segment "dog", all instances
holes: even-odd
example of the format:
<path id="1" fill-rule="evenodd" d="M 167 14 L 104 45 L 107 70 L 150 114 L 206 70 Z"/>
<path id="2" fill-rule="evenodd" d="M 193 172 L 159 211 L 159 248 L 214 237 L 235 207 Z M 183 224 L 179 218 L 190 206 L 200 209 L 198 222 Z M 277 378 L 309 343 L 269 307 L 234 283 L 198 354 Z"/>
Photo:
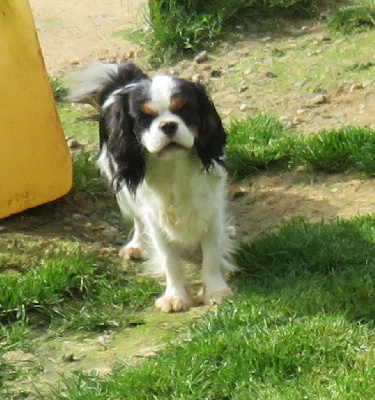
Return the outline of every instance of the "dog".
<path id="1" fill-rule="evenodd" d="M 77 102 L 91 102 L 100 112 L 99 122 L 100 152 L 98 163 L 101 171 L 107 178 L 116 195 L 121 214 L 134 220 L 133 236 L 122 250 L 122 254 L 131 259 L 150 258 L 153 265 L 165 275 L 166 285 L 164 294 L 154 303 L 162 312 L 176 312 L 188 309 L 198 303 L 219 304 L 233 293 L 223 277 L 223 270 L 234 270 L 235 266 L 231 258 L 232 246 L 229 236 L 225 194 L 227 175 L 225 160 L 226 134 L 217 111 L 202 85 L 169 75 L 160 74 L 150 77 L 133 63 L 107 64 L 98 62 L 75 74 L 76 85 L 71 93 L 70 100 Z M 200 247 L 202 254 L 202 288 L 196 297 L 192 296 L 185 277 L 181 254 L 184 249 L 192 250 Z"/>

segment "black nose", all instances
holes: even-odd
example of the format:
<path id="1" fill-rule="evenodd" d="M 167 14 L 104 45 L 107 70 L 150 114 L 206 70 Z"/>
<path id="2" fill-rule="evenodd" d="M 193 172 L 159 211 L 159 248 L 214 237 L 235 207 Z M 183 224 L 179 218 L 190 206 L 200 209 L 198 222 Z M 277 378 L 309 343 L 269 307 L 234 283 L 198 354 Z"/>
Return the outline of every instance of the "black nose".
<path id="1" fill-rule="evenodd" d="M 165 135 L 170 138 L 173 138 L 175 135 L 177 131 L 178 126 L 176 122 L 164 122 L 160 124 L 160 128 Z"/>

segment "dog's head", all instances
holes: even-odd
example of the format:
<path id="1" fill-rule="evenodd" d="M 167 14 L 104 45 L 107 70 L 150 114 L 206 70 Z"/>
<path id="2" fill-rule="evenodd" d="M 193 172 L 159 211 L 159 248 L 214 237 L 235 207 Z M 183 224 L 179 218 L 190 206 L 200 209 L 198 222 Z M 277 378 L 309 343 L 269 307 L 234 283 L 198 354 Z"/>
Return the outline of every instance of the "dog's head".
<path id="1" fill-rule="evenodd" d="M 116 165 L 114 172 L 114 183 L 118 190 L 124 182 L 134 194 L 145 175 L 147 157 L 153 157 L 162 161 L 172 157 L 181 152 L 196 152 L 202 163 L 202 167 L 208 171 L 215 162 L 223 165 L 224 150 L 226 135 L 219 116 L 213 104 L 209 99 L 204 88 L 199 84 L 167 75 L 157 75 L 151 78 L 147 76 L 133 64 L 125 63 L 115 67 L 111 64 L 111 70 L 107 67 L 107 78 L 102 80 L 96 98 L 101 110 L 100 123 L 100 131 L 101 145 L 105 145 Z"/>

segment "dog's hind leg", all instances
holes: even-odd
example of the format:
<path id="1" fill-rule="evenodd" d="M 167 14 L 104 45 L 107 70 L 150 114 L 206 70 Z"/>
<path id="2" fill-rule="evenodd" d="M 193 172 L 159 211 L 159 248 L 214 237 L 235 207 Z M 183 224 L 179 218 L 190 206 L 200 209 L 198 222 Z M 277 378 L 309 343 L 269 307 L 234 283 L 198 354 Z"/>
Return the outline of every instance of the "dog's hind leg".
<path id="1" fill-rule="evenodd" d="M 142 220 L 134 216 L 134 226 L 133 231 L 132 238 L 126 245 L 122 247 L 119 253 L 120 257 L 127 259 L 136 260 L 142 260 L 147 258 L 146 252 L 144 248 L 144 226 Z"/>
<path id="2" fill-rule="evenodd" d="M 137 213 L 137 205 L 135 204 L 135 200 L 129 193 L 126 187 L 123 187 L 116 195 L 118 205 L 122 214 L 125 219 L 129 218 L 133 218 L 133 230 L 132 237 L 126 245 L 122 247 L 119 253 L 120 257 L 127 259 L 140 260 L 147 258 L 147 254 L 145 248 L 145 228 L 144 223 L 141 217 Z"/>

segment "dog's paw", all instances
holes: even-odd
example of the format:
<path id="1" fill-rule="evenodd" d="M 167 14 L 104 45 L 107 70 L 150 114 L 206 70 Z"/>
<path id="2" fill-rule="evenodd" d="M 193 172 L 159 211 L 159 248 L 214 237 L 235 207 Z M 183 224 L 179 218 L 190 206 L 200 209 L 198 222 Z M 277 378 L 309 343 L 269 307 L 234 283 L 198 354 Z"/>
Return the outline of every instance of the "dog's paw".
<path id="1" fill-rule="evenodd" d="M 136 247 L 125 246 L 119 251 L 119 256 L 127 260 L 142 260 L 146 259 L 146 255 L 144 251 L 140 248 Z"/>
<path id="2" fill-rule="evenodd" d="M 225 288 L 220 290 L 209 292 L 207 292 L 205 286 L 204 286 L 200 292 L 198 294 L 196 298 L 196 302 L 202 304 L 210 305 L 210 306 L 214 305 L 218 305 L 222 303 L 222 301 L 234 295 L 230 288 Z"/>
<path id="3" fill-rule="evenodd" d="M 162 296 L 155 301 L 155 306 L 161 311 L 165 313 L 169 313 L 176 312 L 185 311 L 187 310 L 194 305 L 194 304 L 193 300 L 187 299 L 183 299 L 182 297 L 176 296 Z"/>

